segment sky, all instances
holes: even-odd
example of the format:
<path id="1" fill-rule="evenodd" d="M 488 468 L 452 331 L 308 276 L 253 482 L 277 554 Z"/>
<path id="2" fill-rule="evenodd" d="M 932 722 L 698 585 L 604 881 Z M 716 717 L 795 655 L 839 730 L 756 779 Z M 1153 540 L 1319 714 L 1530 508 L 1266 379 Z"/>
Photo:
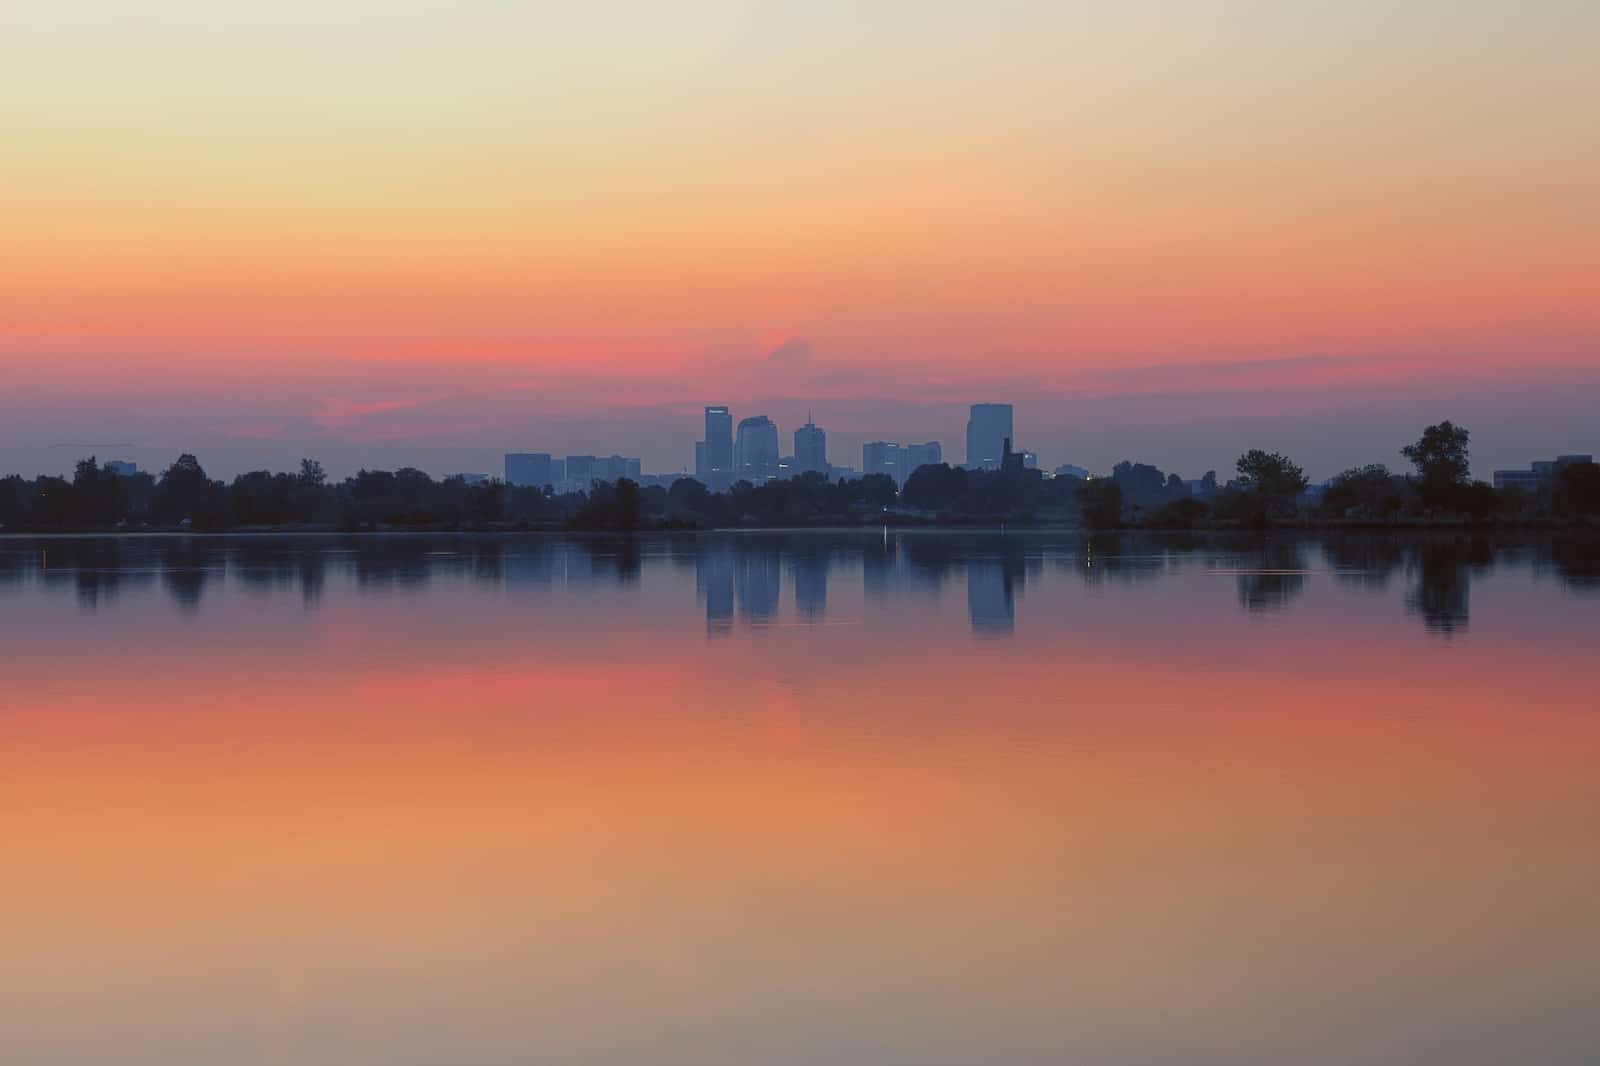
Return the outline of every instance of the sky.
<path id="1" fill-rule="evenodd" d="M 1449 417 L 1472 428 L 1475 474 L 1561 452 L 1600 451 L 1600 76 L 1600 5 L 1576 2 L 1137 3 L 903 2 L 513 4 L 463 0 L 162 0 L 15 0 L 0 7 L 0 470 L 60 473 L 90 451 L 158 469 L 188 450 L 220 477 L 318 456 L 335 475 L 366 467 L 498 472 L 504 450 L 641 455 L 648 472 L 690 467 L 704 403 L 774 416 L 784 437 L 813 409 L 837 464 L 858 465 L 863 440 L 938 440 L 960 461 L 967 403 L 1014 401 L 1020 446 L 1099 471 L 1126 457 L 1196 477 L 1256 446 L 1288 452 L 1319 479 L 1355 463 L 1386 462 L 1427 423 Z"/>

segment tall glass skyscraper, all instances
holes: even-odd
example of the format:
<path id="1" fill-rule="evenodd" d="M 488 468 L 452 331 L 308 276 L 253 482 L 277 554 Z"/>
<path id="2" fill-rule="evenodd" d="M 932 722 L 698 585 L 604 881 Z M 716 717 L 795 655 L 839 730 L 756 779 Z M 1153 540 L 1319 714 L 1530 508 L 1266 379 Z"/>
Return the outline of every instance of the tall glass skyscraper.
<path id="1" fill-rule="evenodd" d="M 737 477 L 759 484 L 776 477 L 779 469 L 778 431 L 774 422 L 764 414 L 743 419 L 739 424 L 734 451 L 734 469 Z"/>
<path id="2" fill-rule="evenodd" d="M 704 433 L 706 473 L 731 471 L 733 467 L 733 422 L 728 406 L 705 406 L 704 413 Z"/>
<path id="3" fill-rule="evenodd" d="M 999 469 L 1006 440 L 1015 441 L 1013 429 L 1013 408 L 1012 404 L 981 403 L 971 405 L 966 437 L 966 465 L 970 468 Z"/>

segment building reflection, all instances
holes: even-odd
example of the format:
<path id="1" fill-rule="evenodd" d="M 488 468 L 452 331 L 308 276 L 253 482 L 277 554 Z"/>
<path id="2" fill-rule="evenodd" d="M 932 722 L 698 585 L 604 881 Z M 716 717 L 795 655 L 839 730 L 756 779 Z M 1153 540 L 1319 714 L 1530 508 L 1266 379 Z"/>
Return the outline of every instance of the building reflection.
<path id="1" fill-rule="evenodd" d="M 731 546 L 724 541 L 713 544 L 699 544 L 695 557 L 696 595 L 705 608 L 708 635 L 725 635 L 731 631 L 734 612 L 734 566 Z"/>
<path id="2" fill-rule="evenodd" d="M 827 591 L 831 553 L 825 545 L 808 549 L 802 547 L 792 560 L 792 568 L 796 609 L 801 617 L 809 621 L 821 621 L 826 615 Z"/>
<path id="3" fill-rule="evenodd" d="M 1015 628 L 1015 602 L 1025 582 L 1028 562 L 1021 544 L 1013 540 L 989 546 L 994 552 L 969 559 L 966 564 L 969 619 L 973 633 L 982 636 L 1010 636 Z"/>
<path id="4" fill-rule="evenodd" d="M 741 544 L 734 556 L 735 586 L 740 617 L 749 622 L 766 623 L 774 620 L 778 612 L 781 582 L 781 558 L 776 548 Z"/>
<path id="5" fill-rule="evenodd" d="M 859 566 L 863 596 L 870 605 L 935 599 L 964 570 L 970 630 L 985 637 L 1014 634 L 1018 604 L 1030 579 L 1072 574 L 1085 585 L 1144 582 L 1201 570 L 1231 576 L 1239 608 L 1254 615 L 1289 609 L 1315 581 L 1329 588 L 1392 596 L 1431 633 L 1449 636 L 1470 624 L 1472 583 L 1496 566 L 1553 576 L 1575 593 L 1600 593 L 1600 542 L 1581 535 L 1534 536 L 1352 532 L 1316 537 L 1236 534 L 1178 537 L 1132 534 L 1088 538 L 1068 532 L 870 531 L 836 533 L 755 533 L 628 537 L 475 536 L 470 534 L 276 537 L 189 536 L 13 538 L 0 543 L 0 594 L 13 594 L 32 582 L 71 593 L 83 611 L 110 608 L 134 591 L 157 589 L 184 614 L 202 613 L 212 580 L 229 580 L 258 597 L 298 593 L 305 609 L 316 609 L 330 583 L 349 585 L 362 594 L 418 591 L 435 580 L 578 593 L 595 584 L 634 586 L 655 575 L 691 570 L 709 634 L 728 634 L 736 616 L 752 624 L 769 624 L 781 617 L 784 576 L 791 582 L 795 618 L 815 623 L 830 616 L 830 578 Z M 1315 559 L 1327 576 L 1312 577 L 1307 559 Z M 1397 593 L 1395 574 L 1407 577 Z"/>

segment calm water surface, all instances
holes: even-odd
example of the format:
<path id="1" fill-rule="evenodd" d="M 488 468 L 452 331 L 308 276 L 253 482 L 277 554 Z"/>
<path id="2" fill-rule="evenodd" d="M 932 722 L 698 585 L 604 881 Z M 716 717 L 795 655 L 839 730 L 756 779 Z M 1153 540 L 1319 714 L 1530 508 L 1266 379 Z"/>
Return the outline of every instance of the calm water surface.
<path id="1" fill-rule="evenodd" d="M 876 532 L 577 540 L 543 537 L 0 539 L 0 1060 L 21 1064 L 727 1064 L 1594 1064 L 1600 1054 L 1600 549 L 1571 540 L 1493 543 L 1460 538 L 1238 541 Z"/>

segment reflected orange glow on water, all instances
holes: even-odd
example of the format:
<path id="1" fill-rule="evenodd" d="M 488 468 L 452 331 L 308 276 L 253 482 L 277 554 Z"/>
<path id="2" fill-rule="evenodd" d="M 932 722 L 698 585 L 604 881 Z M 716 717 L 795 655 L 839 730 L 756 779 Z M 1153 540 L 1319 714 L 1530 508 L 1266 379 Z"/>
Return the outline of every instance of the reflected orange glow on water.
<path id="1" fill-rule="evenodd" d="M 843 651 L 863 634 L 794 628 L 707 642 L 691 600 L 652 597 L 672 577 L 646 565 L 633 612 L 614 614 L 613 651 L 546 629 L 531 644 L 514 628 L 425 626 L 381 599 L 333 593 L 327 614 L 362 625 L 339 657 L 274 661 L 267 608 L 187 632 L 196 665 L 107 686 L 136 668 L 109 646 L 97 671 L 57 661 L 0 700 L 0 825 L 6 844 L 0 1035 L 29 1062 L 388 1062 L 1219 1061 L 1378 1061 L 1398 1046 L 1432 1046 L 1440 1061 L 1486 1062 L 1517 1040 L 1559 1054 L 1593 1047 L 1594 1030 L 1574 1006 L 1596 977 L 1600 734 L 1588 667 L 1557 671 L 1561 641 L 1506 642 L 1497 656 L 1436 643 L 1372 641 L 1358 625 L 1310 630 L 1252 622 L 1225 597 L 1211 621 L 1250 654 L 1199 669 L 1177 657 L 1182 626 L 1039 624 L 1059 649 L 979 642 L 925 624 L 944 609 L 893 599 L 861 627 L 879 654 L 853 662 Z M 565 601 L 495 607 L 481 592 L 438 590 L 425 603 L 545 614 Z M 1033 583 L 1029 606 L 1064 605 L 1068 586 Z"/>

